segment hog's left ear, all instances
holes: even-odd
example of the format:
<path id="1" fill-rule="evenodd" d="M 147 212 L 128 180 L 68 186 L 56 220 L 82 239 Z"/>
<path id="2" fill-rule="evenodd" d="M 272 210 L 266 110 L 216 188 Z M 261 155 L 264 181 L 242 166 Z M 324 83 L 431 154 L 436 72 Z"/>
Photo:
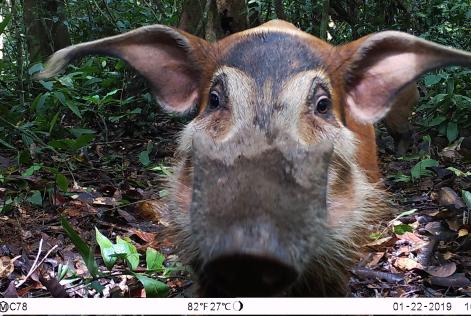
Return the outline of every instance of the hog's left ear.
<path id="1" fill-rule="evenodd" d="M 448 65 L 471 65 L 471 53 L 450 48 L 427 41 L 405 33 L 394 31 L 385 31 L 368 36 L 338 48 L 340 56 L 339 61 L 343 63 L 339 66 L 345 81 L 346 102 L 351 114 L 360 121 L 367 123 L 376 122 L 385 116 L 389 110 L 393 99 L 407 84 L 415 80 L 425 72 Z"/>
<path id="2" fill-rule="evenodd" d="M 55 75 L 71 61 L 86 55 L 102 55 L 111 56 L 123 59 L 133 67 L 150 82 L 154 94 L 157 100 L 167 111 L 183 113 L 192 109 L 198 102 L 199 97 L 198 93 L 202 83 L 205 68 L 209 62 L 208 55 L 210 51 L 208 42 L 181 31 L 162 25 L 154 25 L 144 27 L 119 35 L 71 46 L 58 51 L 49 60 L 44 71 L 37 76 L 40 79 Z"/>

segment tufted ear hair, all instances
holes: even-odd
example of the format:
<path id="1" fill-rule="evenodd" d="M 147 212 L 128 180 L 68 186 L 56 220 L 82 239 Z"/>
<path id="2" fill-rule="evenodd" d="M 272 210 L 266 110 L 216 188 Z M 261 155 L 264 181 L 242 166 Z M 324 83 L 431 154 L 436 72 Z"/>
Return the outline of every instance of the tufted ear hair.
<path id="1" fill-rule="evenodd" d="M 154 94 L 159 104 L 169 111 L 182 113 L 191 110 L 199 101 L 199 92 L 204 76 L 203 72 L 208 61 L 207 55 L 211 45 L 204 40 L 181 31 L 162 25 L 145 26 L 123 34 L 67 47 L 54 53 L 47 63 L 45 69 L 37 75 L 38 79 L 50 77 L 58 73 L 69 63 L 73 60 L 88 55 L 101 55 L 117 57 L 126 61 L 150 82 Z"/>
<path id="2" fill-rule="evenodd" d="M 376 122 L 385 116 L 389 110 L 393 99 L 409 83 L 413 81 L 426 72 L 441 67 L 453 65 L 471 66 L 471 53 L 443 46 L 405 33 L 394 31 L 386 31 L 367 36 L 337 48 L 339 58 L 341 75 L 344 79 L 346 96 L 344 101 L 350 111 L 357 120 L 367 123 Z"/>

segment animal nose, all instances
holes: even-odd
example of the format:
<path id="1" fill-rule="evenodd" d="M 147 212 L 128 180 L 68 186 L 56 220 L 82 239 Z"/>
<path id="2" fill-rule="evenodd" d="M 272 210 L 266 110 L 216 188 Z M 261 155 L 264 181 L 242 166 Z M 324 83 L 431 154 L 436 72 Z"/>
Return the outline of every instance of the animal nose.
<path id="1" fill-rule="evenodd" d="M 276 258 L 247 254 L 231 254 L 218 257 L 208 262 L 204 268 L 205 274 L 211 283 L 229 296 L 244 296 L 261 297 L 272 296 L 280 294 L 291 286 L 298 277 L 298 274 L 294 267 Z"/>

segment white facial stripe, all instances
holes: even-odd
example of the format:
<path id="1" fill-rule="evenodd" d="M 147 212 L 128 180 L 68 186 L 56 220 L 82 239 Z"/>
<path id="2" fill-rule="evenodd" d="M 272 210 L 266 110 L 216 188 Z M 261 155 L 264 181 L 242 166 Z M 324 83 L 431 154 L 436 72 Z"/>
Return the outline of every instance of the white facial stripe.
<path id="1" fill-rule="evenodd" d="M 282 110 L 275 114 L 275 118 L 277 121 L 277 125 L 296 139 L 303 143 L 305 142 L 298 137 L 298 130 L 300 117 L 305 108 L 307 99 L 309 95 L 313 79 L 315 78 L 319 78 L 327 84 L 329 89 L 331 89 L 328 77 L 322 69 L 317 69 L 298 73 L 283 83 L 281 91 L 277 100 L 283 105 Z"/>
<path id="2" fill-rule="evenodd" d="M 243 126 L 248 124 L 248 122 L 252 122 L 254 117 L 254 108 L 255 100 L 254 91 L 256 91 L 256 83 L 251 77 L 239 69 L 227 66 L 223 66 L 217 70 L 213 78 L 223 74 L 225 79 L 224 87 L 231 112 L 231 122 L 232 126 L 229 131 L 221 141 L 224 142 L 232 138 Z"/>

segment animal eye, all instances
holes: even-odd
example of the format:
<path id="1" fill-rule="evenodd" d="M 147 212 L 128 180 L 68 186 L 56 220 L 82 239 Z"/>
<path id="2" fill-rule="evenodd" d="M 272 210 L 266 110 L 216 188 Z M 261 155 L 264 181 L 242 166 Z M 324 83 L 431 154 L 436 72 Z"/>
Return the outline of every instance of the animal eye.
<path id="1" fill-rule="evenodd" d="M 214 91 L 213 90 L 210 94 L 209 99 L 209 108 L 211 109 L 215 109 L 219 107 L 220 105 L 220 99 L 218 93 Z"/>
<path id="2" fill-rule="evenodd" d="M 331 107 L 331 100 L 326 96 L 322 96 L 318 98 L 316 105 L 316 112 L 318 112 L 320 114 L 326 114 L 329 110 Z"/>

